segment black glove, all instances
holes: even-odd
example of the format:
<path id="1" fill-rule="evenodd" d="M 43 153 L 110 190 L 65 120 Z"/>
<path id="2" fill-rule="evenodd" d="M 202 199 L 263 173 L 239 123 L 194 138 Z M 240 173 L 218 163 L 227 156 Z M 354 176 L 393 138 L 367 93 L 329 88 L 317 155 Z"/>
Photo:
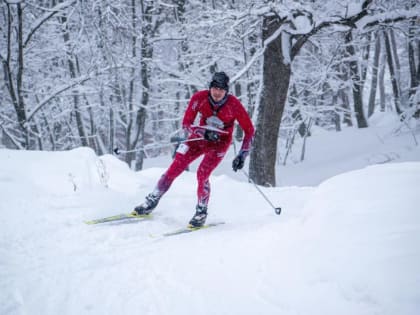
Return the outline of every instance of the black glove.
<path id="1" fill-rule="evenodd" d="M 240 169 L 242 169 L 244 165 L 245 157 L 242 153 L 239 153 L 235 158 L 232 163 L 232 167 L 235 172 Z"/>
<path id="2" fill-rule="evenodd" d="M 210 130 L 205 130 L 204 135 L 204 139 L 208 141 L 214 142 L 219 140 L 220 137 L 218 133 L 214 131 Z"/>

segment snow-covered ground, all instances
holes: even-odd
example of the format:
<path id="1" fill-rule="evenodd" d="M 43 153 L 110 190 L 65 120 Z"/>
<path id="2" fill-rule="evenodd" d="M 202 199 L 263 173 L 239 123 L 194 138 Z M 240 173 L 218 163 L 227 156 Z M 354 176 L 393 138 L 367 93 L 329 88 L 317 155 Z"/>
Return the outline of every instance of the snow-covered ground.
<path id="1" fill-rule="evenodd" d="M 315 131 L 308 144 L 305 162 L 278 167 L 279 188 L 262 188 L 275 205 L 282 206 L 284 212 L 278 217 L 245 176 L 230 170 L 232 151 L 211 178 L 212 188 L 208 222 L 225 221 L 225 225 L 178 236 L 162 237 L 163 233 L 185 226 L 194 213 L 196 184 L 194 169 L 181 175 L 161 201 L 152 221 L 106 224 L 94 226 L 83 224 L 87 220 L 129 211 L 151 190 L 169 162 L 169 157 L 146 161 L 146 168 L 140 172 L 132 172 L 126 165 L 110 155 L 98 157 L 89 149 L 81 148 L 66 152 L 34 152 L 0 149 L 0 314 L 212 314 L 324 314 L 338 315 L 383 314 L 416 315 L 420 309 L 420 214 L 418 202 L 420 187 L 420 151 L 412 134 L 406 130 L 395 133 L 396 125 L 381 118 L 373 127 L 363 130 L 349 129 L 339 133 Z"/>

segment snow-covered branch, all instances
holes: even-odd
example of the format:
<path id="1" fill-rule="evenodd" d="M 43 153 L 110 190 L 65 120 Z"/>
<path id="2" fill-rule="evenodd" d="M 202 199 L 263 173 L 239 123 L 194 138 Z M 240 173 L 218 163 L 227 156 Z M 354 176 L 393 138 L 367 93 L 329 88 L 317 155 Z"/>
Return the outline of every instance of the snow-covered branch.
<path id="1" fill-rule="evenodd" d="M 390 24 L 401 21 L 407 20 L 414 17 L 420 17 L 420 7 L 418 6 L 417 8 L 413 8 L 409 10 L 396 10 L 393 12 L 386 12 L 365 17 L 355 24 L 359 28 L 367 28 L 372 27 L 376 25 L 383 24 Z"/>
<path id="2" fill-rule="evenodd" d="M 26 47 L 32 37 L 39 28 L 48 20 L 53 16 L 61 11 L 66 8 L 70 6 L 76 2 L 76 0 L 69 0 L 62 3 L 57 4 L 56 6 L 51 9 L 43 9 L 47 11 L 40 17 L 36 20 L 34 22 L 29 32 L 24 41 L 24 43 L 23 47 Z"/>
<path id="3" fill-rule="evenodd" d="M 27 118 L 27 122 L 29 122 L 39 110 L 49 102 L 55 97 L 64 92 L 89 80 L 94 76 L 89 75 L 85 75 L 78 78 L 69 84 L 61 87 L 56 90 L 50 95 L 44 99 L 28 114 Z"/>
<path id="4" fill-rule="evenodd" d="M 328 21 L 324 21 L 317 25 L 309 32 L 299 38 L 293 46 L 291 54 L 293 59 L 297 54 L 302 47 L 307 41 L 310 37 L 314 35 L 323 29 L 333 25 L 342 25 L 350 27 L 354 27 L 356 22 L 360 20 L 364 17 L 369 14 L 368 9 L 369 5 L 371 4 L 373 0 L 365 0 L 361 7 L 361 11 L 357 12 L 352 15 L 345 18 L 332 19 Z"/>

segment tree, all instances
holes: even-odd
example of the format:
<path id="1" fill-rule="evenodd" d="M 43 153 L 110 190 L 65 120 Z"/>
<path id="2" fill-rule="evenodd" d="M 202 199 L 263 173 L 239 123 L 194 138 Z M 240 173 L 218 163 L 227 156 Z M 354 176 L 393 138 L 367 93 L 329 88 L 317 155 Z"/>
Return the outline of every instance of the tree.
<path id="1" fill-rule="evenodd" d="M 392 87 L 394 98 L 394 103 L 396 112 L 400 115 L 402 112 L 401 108 L 401 104 L 400 89 L 398 79 L 397 70 L 395 66 L 395 59 L 397 56 L 393 54 L 391 46 L 391 41 L 389 37 L 389 32 L 384 32 L 385 51 L 386 51 L 387 62 L 391 78 Z"/>
<path id="2" fill-rule="evenodd" d="M 381 46 L 381 38 L 380 33 L 378 30 L 375 34 L 375 46 L 373 59 L 372 74 L 371 82 L 370 87 L 370 91 L 368 105 L 368 117 L 369 117 L 373 114 L 375 106 L 375 102 L 376 94 L 378 83 L 378 75 L 379 65 Z"/>
<path id="3" fill-rule="evenodd" d="M 345 27 L 341 31 L 348 31 L 353 28 L 371 27 L 380 23 L 404 20 L 411 15 L 407 10 L 396 16 L 384 16 L 370 8 L 374 0 L 364 0 L 357 8 L 353 7 L 348 11 L 334 12 L 334 10 L 326 10 L 331 14 L 329 20 L 324 18 L 324 12 L 331 3 L 327 1 L 324 6 L 314 5 L 313 7 L 289 3 L 286 6 L 283 2 L 269 1 L 272 5 L 268 11 L 264 12 L 264 27 L 263 31 L 264 47 L 263 62 L 264 66 L 263 79 L 263 89 L 259 101 L 259 109 L 256 125 L 256 131 L 254 149 L 251 153 L 250 170 L 250 176 L 255 183 L 263 185 L 275 186 L 275 164 L 277 153 L 278 130 L 286 102 L 286 96 L 290 81 L 290 64 L 294 59 L 308 40 L 321 31 L 329 27 L 336 26 Z M 353 94 L 355 98 L 356 110 L 358 114 L 359 127 L 366 127 L 359 104 L 361 98 L 356 86 Z M 357 81 L 357 74 L 355 66 L 352 71 Z M 318 13 L 320 18 L 319 23 L 314 17 Z M 290 7 L 297 8 L 290 13 Z M 273 66 L 277 71 L 269 71 Z M 370 19 L 362 19 L 370 15 Z M 379 15 L 373 17 L 374 13 Z M 269 122 L 273 120 L 273 125 Z"/>
<path id="4" fill-rule="evenodd" d="M 408 40 L 408 56 L 410 76 L 410 87 L 409 91 L 410 107 L 415 108 L 419 101 L 418 91 L 420 82 L 420 48 L 419 31 L 416 27 L 416 21 L 419 17 L 410 19 L 409 23 Z M 420 108 L 414 111 L 414 116 L 420 117 Z M 416 1 L 412 1 L 411 6 L 413 9 L 415 6 Z M 417 67 L 416 64 L 416 49 L 417 51 Z"/>
<path id="5" fill-rule="evenodd" d="M 264 185 L 275 185 L 275 163 L 277 154 L 277 141 L 280 123 L 286 101 L 291 72 L 291 66 L 283 52 L 282 45 L 288 45 L 290 40 L 290 36 L 277 37 L 274 41 L 267 45 L 264 53 L 263 72 L 263 89 L 261 94 L 256 125 L 256 131 L 253 149 L 251 153 L 250 172 L 250 176 L 257 184 Z M 268 41 L 280 27 L 283 22 L 276 16 L 265 16 L 263 22 L 263 41 Z M 272 145 L 274 141 L 276 145 Z"/>
<path id="6" fill-rule="evenodd" d="M 263 91 L 260 97 L 254 148 L 251 153 L 250 175 L 254 182 L 261 185 L 272 186 L 276 185 L 275 172 L 275 164 L 277 153 L 277 140 L 279 127 L 286 102 L 291 73 L 291 68 L 290 64 L 297 55 L 302 47 L 309 38 L 323 29 L 334 24 L 346 24 L 354 23 L 366 15 L 366 8 L 370 1 L 366 1 L 361 11 L 357 14 L 347 18 L 343 18 L 337 21 L 325 21 L 315 26 L 312 13 L 302 9 L 296 10 L 289 15 L 286 7 L 281 11 L 276 11 L 264 16 L 263 31 L 263 41 L 265 42 L 263 79 Z"/>
<path id="7" fill-rule="evenodd" d="M 403 112 L 407 110 L 406 97 L 414 110 L 417 105 L 419 74 L 418 25 L 415 18 L 418 5 L 414 0 L 327 1 L 257 0 L 246 2 L 228 0 L 206 1 L 169 0 L 164 2 L 148 0 L 99 1 L 43 0 L 35 5 L 29 1 L 3 0 L 0 9 L 0 57 L 2 72 L 0 79 L 0 116 L 1 142 L 8 147 L 59 150 L 69 149 L 82 145 L 89 145 L 99 154 L 110 152 L 116 147 L 121 148 L 120 158 L 136 169 L 142 169 L 144 157 L 168 152 L 169 137 L 181 131 L 179 123 L 190 96 L 199 89 L 208 88 L 208 80 L 212 72 L 222 70 L 230 74 L 232 86 L 256 123 L 257 132 L 251 157 L 251 175 L 258 184 L 275 185 L 275 163 L 278 158 L 277 140 L 289 133 L 288 143 L 301 143 L 292 135 L 310 136 L 309 124 L 325 127 L 335 125 L 339 130 L 341 122 L 350 125 L 355 112 L 364 112 L 360 94 L 368 71 L 369 34 L 398 21 L 398 27 L 390 31 L 389 44 Z M 386 54 L 380 54 L 378 77 L 380 92 L 388 82 L 381 59 Z M 398 75 L 397 54 L 401 73 L 410 71 L 410 76 Z M 410 44 L 405 48 L 401 43 L 408 37 Z M 349 45 L 344 45 L 346 33 Z M 294 87 L 289 96 L 289 85 Z M 382 100 L 387 95 L 380 93 Z"/>

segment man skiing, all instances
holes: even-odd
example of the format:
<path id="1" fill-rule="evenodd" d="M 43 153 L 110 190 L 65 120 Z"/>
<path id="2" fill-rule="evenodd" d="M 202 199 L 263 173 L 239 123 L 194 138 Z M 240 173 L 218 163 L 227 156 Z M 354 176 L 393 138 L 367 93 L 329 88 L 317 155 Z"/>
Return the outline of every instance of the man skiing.
<path id="1" fill-rule="evenodd" d="M 160 199 L 169 188 L 174 180 L 187 168 L 189 164 L 200 156 L 205 155 L 197 170 L 197 179 L 198 183 L 197 192 L 198 199 L 195 213 L 189 224 L 193 227 L 199 227 L 203 226 L 207 217 L 207 209 L 210 193 L 209 177 L 212 172 L 222 160 L 231 143 L 235 120 L 244 131 L 244 138 L 239 153 L 232 162 L 232 167 L 235 172 L 243 168 L 245 159 L 248 156 L 254 134 L 254 127 L 245 109 L 241 103 L 235 96 L 228 94 L 229 86 L 229 77 L 223 72 L 216 72 L 213 76 L 208 90 L 199 91 L 193 95 L 185 112 L 182 124 L 183 128 L 189 135 L 187 141 L 180 145 L 172 162 L 166 172 L 162 175 L 153 192 L 146 196 L 144 203 L 136 207 L 132 213 L 134 215 L 147 215 L 156 207 Z M 198 113 L 200 118 L 198 126 L 192 125 Z"/>

